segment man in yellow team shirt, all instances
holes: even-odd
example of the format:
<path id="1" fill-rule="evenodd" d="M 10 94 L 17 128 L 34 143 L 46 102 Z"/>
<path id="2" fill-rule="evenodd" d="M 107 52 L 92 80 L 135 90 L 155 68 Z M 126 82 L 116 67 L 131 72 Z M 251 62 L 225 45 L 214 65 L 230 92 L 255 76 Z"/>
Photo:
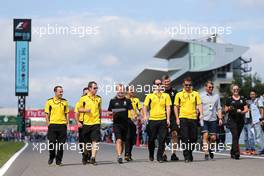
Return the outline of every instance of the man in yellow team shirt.
<path id="1" fill-rule="evenodd" d="M 132 114 L 129 110 L 128 113 L 128 131 L 126 140 L 125 145 L 125 159 L 126 161 L 130 161 L 134 159 L 132 159 L 132 152 L 134 143 L 135 145 L 136 139 L 136 126 L 134 123 L 138 120 L 139 112 L 142 114 L 142 107 L 140 101 L 137 97 L 134 96 L 134 87 L 132 86 L 128 86 L 127 90 L 127 94 L 126 98 L 130 99 L 132 104 L 133 110 L 135 115 L 136 116 L 132 117 Z"/>
<path id="2" fill-rule="evenodd" d="M 83 155 L 83 148 L 84 142 L 82 134 L 83 119 L 84 113 L 79 113 L 79 109 L 81 106 L 80 102 L 78 101 L 75 106 L 74 113 L 75 111 L 75 118 L 78 125 L 78 131 L 79 139 L 80 149 Z M 88 93 L 88 89 L 86 86 L 83 90 L 83 96 L 87 94 Z"/>
<path id="3" fill-rule="evenodd" d="M 174 109 L 176 117 L 176 123 L 180 126 L 180 130 L 181 140 L 184 145 L 184 149 L 183 153 L 185 161 L 186 162 L 191 162 L 193 161 L 193 157 L 192 152 L 194 148 L 194 146 L 197 140 L 197 115 L 198 117 L 197 107 L 198 107 L 200 115 L 200 119 L 201 119 L 203 115 L 201 97 L 200 99 L 200 94 L 197 92 L 192 90 L 192 82 L 191 78 L 187 78 L 183 80 L 183 85 L 184 89 L 181 92 L 177 93 L 174 102 Z"/>
<path id="4" fill-rule="evenodd" d="M 90 149 L 92 152 L 90 162 L 91 164 L 95 165 L 97 164 L 95 159 L 96 157 L 96 153 L 98 149 L 98 142 L 100 142 L 101 137 L 100 137 L 101 111 L 101 97 L 97 95 L 96 94 L 98 89 L 97 84 L 97 83 L 93 81 L 88 83 L 88 91 L 89 91 L 87 95 L 82 96 L 79 102 L 81 106 L 79 109 L 79 113 L 84 113 L 83 118 L 83 129 L 82 133 L 84 140 L 85 145 L 84 146 L 84 152 L 83 156 L 82 161 L 84 165 L 87 164 L 87 160 L 89 159 L 88 152 Z M 78 120 L 78 125 L 80 122 L 78 118 Z"/>
<path id="5" fill-rule="evenodd" d="M 171 101 L 170 97 L 167 93 L 163 93 L 162 90 L 162 85 L 161 80 L 157 79 L 156 79 L 153 86 L 154 92 L 147 95 L 144 101 L 144 105 L 143 109 L 144 113 L 144 121 L 148 121 L 147 114 L 147 108 L 151 109 L 150 110 L 150 114 L 149 121 L 147 127 L 147 129 L 149 137 L 148 145 L 149 153 L 149 160 L 152 161 L 154 160 L 155 140 L 157 137 L 158 141 L 157 161 L 161 163 L 163 162 L 163 160 L 162 156 L 164 151 L 165 145 L 165 141 L 167 133 L 167 129 L 170 125 L 170 121 Z"/>
<path id="6" fill-rule="evenodd" d="M 56 86 L 54 89 L 55 96 L 54 97 L 47 100 L 45 107 L 45 116 L 48 127 L 48 132 L 47 136 L 49 141 L 49 154 L 50 152 L 48 163 L 50 165 L 52 164 L 54 159 L 56 158 L 56 165 L 60 165 L 62 164 L 63 152 L 63 145 L 66 141 L 67 135 L 67 126 L 69 122 L 68 116 L 69 110 L 68 104 L 67 100 L 62 98 L 63 94 L 63 90 L 62 86 Z M 57 149 L 57 154 L 56 151 L 56 147 Z"/>

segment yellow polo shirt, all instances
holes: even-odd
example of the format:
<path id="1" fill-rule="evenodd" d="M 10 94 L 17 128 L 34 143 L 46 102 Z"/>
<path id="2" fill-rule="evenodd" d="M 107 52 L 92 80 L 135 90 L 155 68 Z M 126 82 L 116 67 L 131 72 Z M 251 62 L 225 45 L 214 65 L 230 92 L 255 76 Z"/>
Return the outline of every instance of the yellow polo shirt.
<path id="1" fill-rule="evenodd" d="M 152 93 L 147 95 L 144 101 L 144 106 L 150 108 L 150 116 L 149 120 L 162 120 L 166 119 L 166 106 L 171 106 L 172 104 L 170 97 L 167 93 Z"/>
<path id="2" fill-rule="evenodd" d="M 54 96 L 53 98 L 48 99 L 46 102 L 45 109 L 45 113 L 49 115 L 49 123 L 52 124 L 67 124 L 67 120 L 66 116 L 69 112 L 68 101 L 65 99 L 56 100 Z"/>
<path id="3" fill-rule="evenodd" d="M 79 117 L 78 118 L 80 122 L 83 122 L 83 119 L 84 113 L 79 113 L 79 112 L 79 107 L 80 109 L 81 105 L 79 101 L 75 104 L 75 107 L 74 112 L 79 114 Z"/>
<path id="4" fill-rule="evenodd" d="M 81 107 L 85 109 L 89 109 L 92 111 L 88 113 L 84 113 L 83 118 L 83 124 L 86 125 L 93 125 L 100 124 L 101 122 L 100 118 L 101 104 L 101 97 L 97 95 L 95 96 L 94 97 L 89 94 L 82 96 L 79 101 L 80 107 Z"/>
<path id="5" fill-rule="evenodd" d="M 197 105 L 199 105 L 202 103 L 201 100 L 200 94 L 198 92 L 191 90 L 191 92 L 189 93 L 184 90 L 180 91 L 182 92 L 177 93 L 174 101 L 174 105 L 179 106 L 179 118 L 196 119 L 197 119 Z"/>
<path id="6" fill-rule="evenodd" d="M 131 98 L 130 99 L 132 103 L 133 110 L 136 116 L 138 116 L 138 110 L 139 112 L 142 108 L 142 106 L 139 99 L 135 97 Z M 129 110 L 128 112 L 128 116 L 131 120 L 132 117 L 131 110 Z"/>

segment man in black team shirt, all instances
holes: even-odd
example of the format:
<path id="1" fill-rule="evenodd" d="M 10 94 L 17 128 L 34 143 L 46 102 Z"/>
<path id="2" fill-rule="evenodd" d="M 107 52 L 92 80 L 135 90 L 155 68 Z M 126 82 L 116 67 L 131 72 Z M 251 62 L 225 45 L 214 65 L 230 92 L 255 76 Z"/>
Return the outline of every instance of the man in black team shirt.
<path id="1" fill-rule="evenodd" d="M 179 129 L 178 125 L 176 123 L 176 118 L 173 110 L 172 110 L 170 116 L 170 125 L 169 129 L 170 133 L 167 133 L 167 140 L 165 141 L 168 141 L 169 137 L 170 134 L 171 136 L 171 140 L 172 150 L 171 161 L 178 161 L 179 159 L 176 154 L 176 148 L 178 140 L 177 140 Z M 171 109 L 174 109 L 173 108 L 174 100 L 177 93 L 177 90 L 171 87 L 171 81 L 169 75 L 166 75 L 162 76 L 162 83 L 164 87 L 164 93 L 170 94 L 169 95 L 171 99 L 172 105 Z M 164 161 L 168 161 L 167 160 L 166 152 L 164 150 L 163 159 Z"/>
<path id="2" fill-rule="evenodd" d="M 119 83 L 116 87 L 117 96 L 110 100 L 110 101 L 108 109 L 113 116 L 113 124 L 114 132 L 116 140 L 116 146 L 117 160 L 119 164 L 123 163 L 122 155 L 127 134 L 128 126 L 128 112 L 130 109 L 133 117 L 134 115 L 131 100 L 126 98 L 125 95 L 125 89 L 124 85 L 120 84 Z"/>

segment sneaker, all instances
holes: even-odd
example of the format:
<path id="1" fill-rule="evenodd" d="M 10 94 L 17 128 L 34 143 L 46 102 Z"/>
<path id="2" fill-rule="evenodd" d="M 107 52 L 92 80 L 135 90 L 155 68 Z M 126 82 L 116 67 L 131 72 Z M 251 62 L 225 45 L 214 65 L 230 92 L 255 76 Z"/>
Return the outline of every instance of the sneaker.
<path id="1" fill-rule="evenodd" d="M 231 159 L 235 159 L 235 155 L 231 154 Z"/>
<path id="2" fill-rule="evenodd" d="M 83 165 L 86 165 L 88 161 L 87 160 L 87 155 L 83 155 L 82 162 Z"/>
<path id="3" fill-rule="evenodd" d="M 154 161 L 154 157 L 149 157 L 149 159 L 152 163 Z"/>
<path id="4" fill-rule="evenodd" d="M 162 160 L 165 162 L 167 162 L 167 155 L 165 153 L 162 157 Z"/>
<path id="5" fill-rule="evenodd" d="M 121 164 L 123 163 L 123 161 L 122 157 L 119 156 L 117 160 L 118 163 Z"/>
<path id="6" fill-rule="evenodd" d="M 94 157 L 92 157 L 90 161 L 91 164 L 96 165 L 97 165 L 97 163 Z"/>
<path id="7" fill-rule="evenodd" d="M 193 156 L 194 155 L 190 154 L 189 161 L 192 162 L 193 162 Z"/>
<path id="8" fill-rule="evenodd" d="M 50 158 L 49 157 L 48 164 L 49 165 L 51 165 L 52 164 L 54 159 Z"/>
<path id="9" fill-rule="evenodd" d="M 210 149 L 209 151 L 209 155 L 212 160 L 214 158 L 214 154 Z"/>
<path id="10" fill-rule="evenodd" d="M 239 154 L 231 154 L 231 159 L 239 160 L 240 156 Z"/>
<path id="11" fill-rule="evenodd" d="M 235 155 L 234 159 L 237 160 L 241 159 L 240 158 L 240 156 L 239 155 Z"/>
<path id="12" fill-rule="evenodd" d="M 56 165 L 58 166 L 62 166 L 62 162 L 60 161 L 56 161 Z"/>
<path id="13" fill-rule="evenodd" d="M 156 160 L 160 163 L 163 163 L 165 161 L 162 159 L 158 159 Z"/>
<path id="14" fill-rule="evenodd" d="M 179 161 L 179 159 L 174 152 L 171 156 L 171 161 Z"/>
<path id="15" fill-rule="evenodd" d="M 209 154 L 205 154 L 205 160 L 208 161 L 209 159 Z"/>
<path id="16" fill-rule="evenodd" d="M 130 161 L 130 157 L 126 155 L 124 158 L 128 163 Z"/>

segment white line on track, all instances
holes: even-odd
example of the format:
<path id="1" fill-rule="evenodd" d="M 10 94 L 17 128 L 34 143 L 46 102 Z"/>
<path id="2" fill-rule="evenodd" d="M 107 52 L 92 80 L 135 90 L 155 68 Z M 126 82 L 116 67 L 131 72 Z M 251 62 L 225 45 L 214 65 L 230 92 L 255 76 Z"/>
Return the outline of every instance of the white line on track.
<path id="1" fill-rule="evenodd" d="M 27 147 L 28 145 L 28 143 L 26 142 L 23 148 L 22 148 L 13 155 L 0 169 L 0 176 L 3 176 L 5 173 L 16 159 Z"/>

